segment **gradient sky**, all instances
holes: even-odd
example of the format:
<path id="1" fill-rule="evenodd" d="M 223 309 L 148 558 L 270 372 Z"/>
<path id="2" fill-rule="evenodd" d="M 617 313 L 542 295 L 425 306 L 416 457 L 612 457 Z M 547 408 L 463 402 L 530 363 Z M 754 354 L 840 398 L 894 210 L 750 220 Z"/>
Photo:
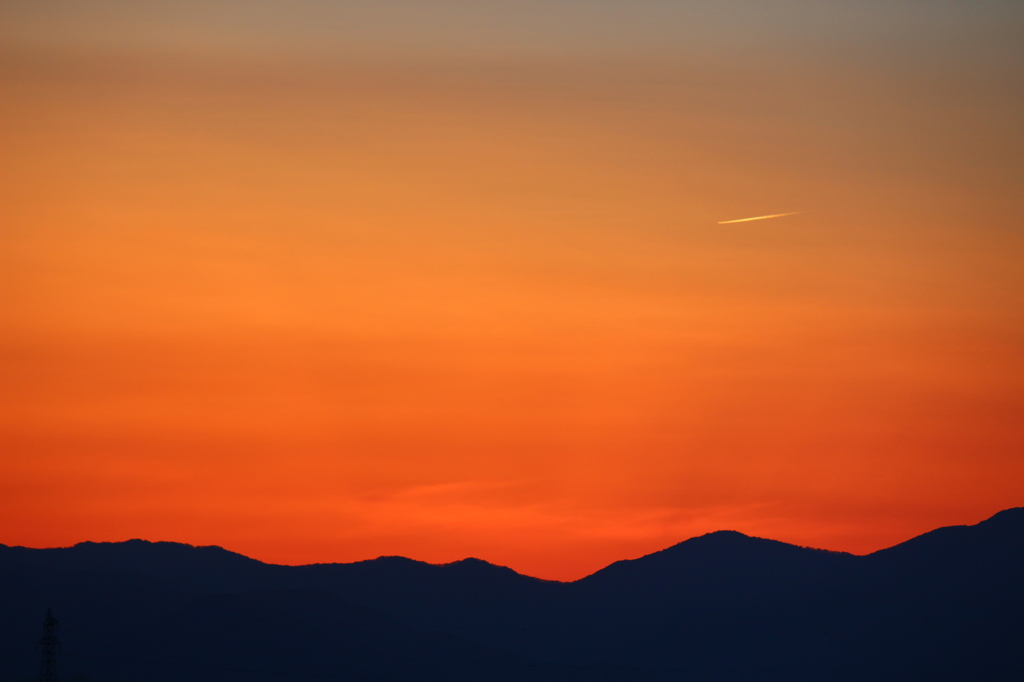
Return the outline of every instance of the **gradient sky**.
<path id="1" fill-rule="evenodd" d="M 737 2 L 287 2 L 6 2 L 0 14 L 0 543 L 39 546 L 134 538 L 216 544 L 271 562 L 353 561 L 393 553 L 438 563 L 474 555 L 540 577 L 567 579 L 725 527 L 805 545 L 864 553 L 941 525 L 976 522 L 1003 508 L 1024 505 L 1024 25 L 1021 2 Z M 720 221 L 791 212 L 796 216 L 721 225 Z"/>

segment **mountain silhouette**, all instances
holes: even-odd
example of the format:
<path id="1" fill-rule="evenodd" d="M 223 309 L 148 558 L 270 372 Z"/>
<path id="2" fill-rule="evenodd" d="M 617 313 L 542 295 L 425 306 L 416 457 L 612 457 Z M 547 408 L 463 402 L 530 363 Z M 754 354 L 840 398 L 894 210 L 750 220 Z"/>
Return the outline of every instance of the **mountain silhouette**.
<path id="1" fill-rule="evenodd" d="M 223 549 L 162 542 L 84 543 L 60 550 L 0 546 L 0 680 L 29 679 L 38 667 L 34 646 L 47 606 L 61 621 L 61 671 L 103 681 L 366 679 L 417 682 L 432 680 L 667 680 L 1024 680 L 1024 508 L 1006 510 L 977 525 L 941 528 L 866 557 L 801 547 L 727 531 L 711 533 L 634 560 L 620 561 L 570 584 L 541 580 L 475 558 L 438 566 L 395 556 L 346 564 L 321 564 L 295 567 L 266 564 Z"/>

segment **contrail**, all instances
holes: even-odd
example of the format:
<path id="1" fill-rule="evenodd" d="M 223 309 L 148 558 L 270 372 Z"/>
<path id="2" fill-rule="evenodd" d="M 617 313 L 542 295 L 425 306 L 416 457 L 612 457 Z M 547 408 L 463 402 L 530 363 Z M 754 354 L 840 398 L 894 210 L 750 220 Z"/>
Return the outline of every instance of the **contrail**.
<path id="1" fill-rule="evenodd" d="M 761 220 L 783 217 L 802 213 L 805 211 L 795 211 L 797 212 L 792 212 L 759 216 L 732 220 L 720 221 L 716 224 L 727 224 L 738 223 Z"/>

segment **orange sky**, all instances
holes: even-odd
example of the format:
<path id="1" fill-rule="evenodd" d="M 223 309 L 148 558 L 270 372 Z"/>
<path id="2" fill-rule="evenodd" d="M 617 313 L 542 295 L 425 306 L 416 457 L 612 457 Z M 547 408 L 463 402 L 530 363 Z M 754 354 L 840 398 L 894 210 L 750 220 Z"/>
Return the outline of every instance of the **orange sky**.
<path id="1" fill-rule="evenodd" d="M 353 561 L 393 553 L 439 563 L 473 555 L 541 577 L 569 579 L 722 527 L 812 546 L 866 553 L 943 524 L 976 522 L 1003 508 L 1024 505 L 1024 268 L 1021 59 L 1012 37 L 1022 13 L 993 1 L 972 19 L 943 14 L 915 34 L 891 16 L 864 11 L 861 28 L 813 15 L 797 28 L 758 27 L 700 5 L 706 34 L 682 34 L 686 14 L 657 15 L 672 3 L 647 2 L 638 18 L 611 1 L 603 18 L 572 23 L 579 3 L 526 4 L 514 17 L 456 2 L 439 3 L 441 18 L 360 16 L 367 32 L 261 0 L 264 17 L 101 13 L 48 23 L 32 3 L 11 3 L 0 20 L 0 339 L 0 543 L 44 546 L 138 537 L 220 545 L 271 562 Z M 333 48 L 327 20 L 360 37 Z M 793 211 L 799 215 L 725 226 L 718 221 Z"/>

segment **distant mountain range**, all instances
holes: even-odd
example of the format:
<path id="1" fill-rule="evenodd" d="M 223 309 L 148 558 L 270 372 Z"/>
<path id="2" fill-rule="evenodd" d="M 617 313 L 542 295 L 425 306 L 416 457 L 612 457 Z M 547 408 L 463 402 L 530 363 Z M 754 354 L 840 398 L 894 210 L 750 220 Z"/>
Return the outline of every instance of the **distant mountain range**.
<path id="1" fill-rule="evenodd" d="M 1024 680 L 1024 508 L 1008 509 L 977 525 L 941 528 L 894 547 L 865 556 L 809 549 L 726 531 L 701 536 L 636 560 L 618 562 L 570 584 L 536 579 L 474 558 L 439 566 L 392 556 L 349 564 L 321 564 L 295 567 L 266 564 L 223 549 L 162 542 L 84 543 L 58 550 L 0 546 L 0 680 L 26 680 L 38 675 L 37 641 L 48 606 L 59 620 L 63 648 L 57 663 L 63 679 L 133 682 L 287 682 L 309 680 L 404 682 L 524 681 L 555 682 L 669 681 Z"/>

